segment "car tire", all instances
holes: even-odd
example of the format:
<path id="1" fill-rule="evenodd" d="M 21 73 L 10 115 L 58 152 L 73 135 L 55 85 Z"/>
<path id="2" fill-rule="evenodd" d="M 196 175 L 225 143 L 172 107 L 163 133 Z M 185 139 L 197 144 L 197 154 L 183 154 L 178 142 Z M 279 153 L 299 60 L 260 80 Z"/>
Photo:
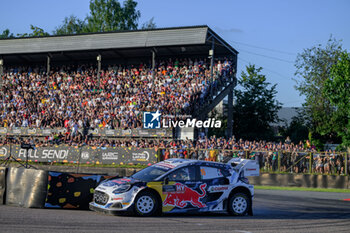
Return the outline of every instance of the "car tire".
<path id="1" fill-rule="evenodd" d="M 246 193 L 235 193 L 230 196 L 228 204 L 228 210 L 229 214 L 236 216 L 242 216 L 246 215 L 251 208 L 251 200 Z"/>
<path id="2" fill-rule="evenodd" d="M 159 207 L 159 203 L 157 198 L 153 192 L 148 191 L 144 191 L 137 195 L 137 196 L 134 202 L 134 211 L 137 216 L 143 216 L 145 217 L 157 215 L 156 214 Z"/>

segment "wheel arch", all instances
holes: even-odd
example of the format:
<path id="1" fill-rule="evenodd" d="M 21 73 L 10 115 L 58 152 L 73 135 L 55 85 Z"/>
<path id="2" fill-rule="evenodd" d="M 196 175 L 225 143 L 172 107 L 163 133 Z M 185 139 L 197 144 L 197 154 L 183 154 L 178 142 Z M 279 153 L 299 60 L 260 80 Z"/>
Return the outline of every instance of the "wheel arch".
<path id="1" fill-rule="evenodd" d="M 229 195 L 229 197 L 236 193 L 242 192 L 243 193 L 247 194 L 250 199 L 252 198 L 252 196 L 250 191 L 247 187 L 241 186 L 237 186 L 239 187 L 234 187 L 236 188 L 232 189 Z"/>
<path id="2" fill-rule="evenodd" d="M 231 199 L 231 196 L 235 194 L 236 193 L 243 193 L 247 195 L 248 195 L 248 196 L 250 200 L 250 208 L 248 210 L 248 215 L 253 216 L 253 203 L 252 196 L 250 190 L 246 187 L 242 186 L 238 186 L 231 190 L 231 191 L 227 200 Z M 228 200 L 226 203 L 227 206 L 229 202 L 228 203 Z M 228 205 L 227 207 L 228 210 Z"/>
<path id="3" fill-rule="evenodd" d="M 158 213 L 162 213 L 162 199 L 159 193 L 155 189 L 148 187 L 145 188 L 139 191 L 135 197 L 136 200 L 136 197 L 140 195 L 144 192 L 148 192 L 147 191 L 152 193 L 153 194 L 154 194 L 157 199 L 158 203 Z"/>

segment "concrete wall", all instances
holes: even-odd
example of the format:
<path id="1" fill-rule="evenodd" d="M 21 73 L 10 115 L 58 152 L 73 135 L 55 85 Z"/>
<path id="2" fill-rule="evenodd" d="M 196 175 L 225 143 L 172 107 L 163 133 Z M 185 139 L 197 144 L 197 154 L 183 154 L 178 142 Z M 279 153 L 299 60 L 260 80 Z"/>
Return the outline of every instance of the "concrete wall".
<path id="1" fill-rule="evenodd" d="M 320 175 L 296 174 L 262 174 L 258 177 L 249 177 L 250 184 L 256 185 L 275 186 L 298 187 L 323 188 L 328 188 L 347 189 L 350 187 L 349 182 L 349 176 L 342 176 Z"/>

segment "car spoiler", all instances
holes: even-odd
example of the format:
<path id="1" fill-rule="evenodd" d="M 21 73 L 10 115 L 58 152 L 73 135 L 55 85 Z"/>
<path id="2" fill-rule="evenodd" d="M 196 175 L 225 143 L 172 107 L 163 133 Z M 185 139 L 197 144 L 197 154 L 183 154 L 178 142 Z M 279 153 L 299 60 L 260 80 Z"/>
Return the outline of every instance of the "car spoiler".
<path id="1" fill-rule="evenodd" d="M 228 164 L 230 164 L 237 173 L 244 177 L 251 176 L 259 176 L 259 164 L 257 161 L 253 160 L 237 158 L 234 158 L 230 160 L 229 159 Z"/>

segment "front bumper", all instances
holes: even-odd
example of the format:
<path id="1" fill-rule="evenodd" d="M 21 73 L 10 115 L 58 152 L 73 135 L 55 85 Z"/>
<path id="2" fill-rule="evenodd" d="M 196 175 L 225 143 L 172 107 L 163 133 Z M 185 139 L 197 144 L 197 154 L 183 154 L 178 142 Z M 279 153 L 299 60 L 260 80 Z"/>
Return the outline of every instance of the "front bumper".
<path id="1" fill-rule="evenodd" d="M 105 213 L 105 214 L 116 215 L 123 213 L 132 212 L 131 209 L 132 209 L 132 205 L 127 208 L 119 209 L 113 209 L 101 207 L 101 206 L 94 203 L 95 202 L 90 202 L 89 205 L 89 209 L 93 211 Z"/>

